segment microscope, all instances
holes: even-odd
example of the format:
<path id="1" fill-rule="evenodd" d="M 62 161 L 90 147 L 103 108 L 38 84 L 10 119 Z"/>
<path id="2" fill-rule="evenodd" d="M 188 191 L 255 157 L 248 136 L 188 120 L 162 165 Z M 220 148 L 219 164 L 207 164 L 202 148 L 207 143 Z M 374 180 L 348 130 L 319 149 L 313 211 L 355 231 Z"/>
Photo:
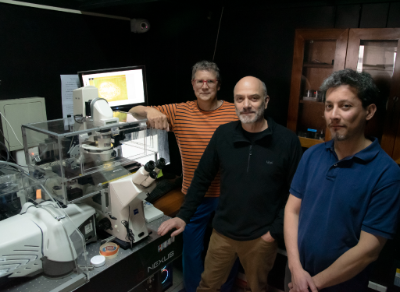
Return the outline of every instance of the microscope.
<path id="1" fill-rule="evenodd" d="M 99 199 L 94 199 L 92 205 L 98 212 L 101 218 L 98 224 L 98 228 L 106 231 L 106 232 L 117 239 L 113 240 L 123 248 L 132 247 L 132 245 L 148 236 L 148 232 L 144 215 L 143 196 L 151 191 L 155 186 L 154 182 L 160 169 L 165 163 L 165 159 L 161 158 L 156 163 L 149 161 L 135 173 L 109 183 L 108 194 L 104 191 Z"/>

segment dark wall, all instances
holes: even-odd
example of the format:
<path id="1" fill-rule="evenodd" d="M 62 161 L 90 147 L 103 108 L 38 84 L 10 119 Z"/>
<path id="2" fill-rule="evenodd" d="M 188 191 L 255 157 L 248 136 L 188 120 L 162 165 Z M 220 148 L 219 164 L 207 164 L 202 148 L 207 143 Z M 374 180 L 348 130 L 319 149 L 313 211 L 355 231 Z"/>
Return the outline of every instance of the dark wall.
<path id="1" fill-rule="evenodd" d="M 149 15 L 148 19 L 151 24 L 151 29 L 145 36 L 146 40 L 144 43 L 146 54 L 147 82 L 150 105 L 158 105 L 168 103 L 184 102 L 188 100 L 192 100 L 196 98 L 191 85 L 191 67 L 198 61 L 204 59 L 211 60 L 213 55 L 214 47 L 217 31 L 220 9 L 213 11 L 182 9 L 179 10 L 157 11 Z"/>
<path id="2" fill-rule="evenodd" d="M 144 62 L 143 52 L 140 46 L 135 45 L 138 41 L 130 31 L 130 25 L 129 21 L 111 19 L 73 14 L 4 4 L 0 4 L 0 99 L 10 99 L 36 96 L 45 97 L 47 114 L 49 120 L 62 117 L 61 99 L 61 86 L 60 75 L 67 74 L 76 74 L 77 71 L 122 66 L 127 66 Z"/>

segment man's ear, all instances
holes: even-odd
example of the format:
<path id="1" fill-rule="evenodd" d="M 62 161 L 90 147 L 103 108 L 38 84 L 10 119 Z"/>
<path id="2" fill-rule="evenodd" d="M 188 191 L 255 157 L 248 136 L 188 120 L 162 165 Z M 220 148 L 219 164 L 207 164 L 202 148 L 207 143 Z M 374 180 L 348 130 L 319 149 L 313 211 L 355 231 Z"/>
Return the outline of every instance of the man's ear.
<path id="1" fill-rule="evenodd" d="M 367 106 L 366 112 L 367 112 L 366 120 L 368 121 L 372 119 L 377 110 L 377 106 L 374 104 L 369 104 L 371 105 Z"/>
<path id="2" fill-rule="evenodd" d="M 268 94 L 265 98 L 265 108 L 266 110 L 270 99 L 269 95 Z"/>

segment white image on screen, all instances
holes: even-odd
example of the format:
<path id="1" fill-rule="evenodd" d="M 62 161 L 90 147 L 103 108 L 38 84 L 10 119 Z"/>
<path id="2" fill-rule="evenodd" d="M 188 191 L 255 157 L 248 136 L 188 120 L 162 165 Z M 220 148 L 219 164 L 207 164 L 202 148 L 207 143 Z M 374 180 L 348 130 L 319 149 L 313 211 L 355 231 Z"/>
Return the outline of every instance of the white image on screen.
<path id="1" fill-rule="evenodd" d="M 113 83 L 111 82 L 104 82 L 100 85 L 99 90 L 99 95 L 104 98 L 108 100 L 109 99 L 111 99 L 121 94 L 121 91 L 119 87 Z"/>

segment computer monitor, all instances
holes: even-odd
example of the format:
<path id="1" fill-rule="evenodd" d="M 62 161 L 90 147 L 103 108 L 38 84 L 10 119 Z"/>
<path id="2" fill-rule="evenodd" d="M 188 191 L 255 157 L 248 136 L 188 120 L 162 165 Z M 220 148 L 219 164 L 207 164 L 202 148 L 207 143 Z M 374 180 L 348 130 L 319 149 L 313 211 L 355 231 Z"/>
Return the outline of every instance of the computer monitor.
<path id="1" fill-rule="evenodd" d="M 127 111 L 132 107 L 138 105 L 147 105 L 148 100 L 147 95 L 145 72 L 145 68 L 144 64 L 139 66 L 132 66 L 128 67 L 104 69 L 78 72 L 82 87 L 90 85 L 97 87 L 99 91 L 99 97 L 106 99 L 113 110 Z"/>

